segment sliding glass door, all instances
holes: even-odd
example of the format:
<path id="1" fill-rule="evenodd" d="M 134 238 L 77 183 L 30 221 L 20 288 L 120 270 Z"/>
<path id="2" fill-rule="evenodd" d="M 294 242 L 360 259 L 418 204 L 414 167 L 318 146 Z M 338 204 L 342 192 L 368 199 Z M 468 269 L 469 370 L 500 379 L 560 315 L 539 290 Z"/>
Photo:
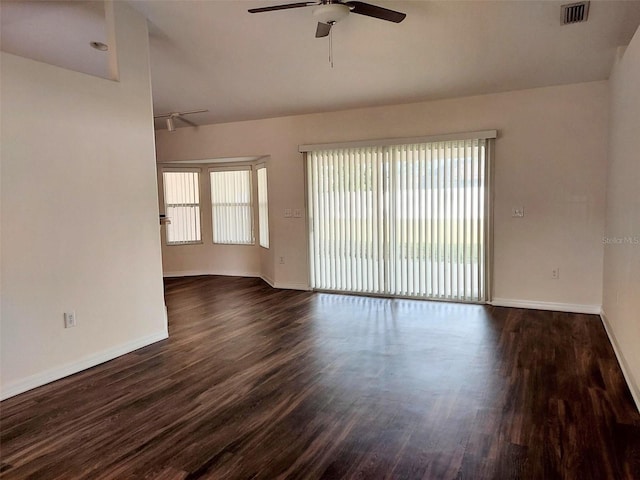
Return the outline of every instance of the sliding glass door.
<path id="1" fill-rule="evenodd" d="M 316 289 L 466 301 L 485 301 L 487 296 L 488 180 L 487 139 L 475 139 L 414 144 L 316 150 L 307 152 L 308 204 L 309 208 L 311 285 Z"/>

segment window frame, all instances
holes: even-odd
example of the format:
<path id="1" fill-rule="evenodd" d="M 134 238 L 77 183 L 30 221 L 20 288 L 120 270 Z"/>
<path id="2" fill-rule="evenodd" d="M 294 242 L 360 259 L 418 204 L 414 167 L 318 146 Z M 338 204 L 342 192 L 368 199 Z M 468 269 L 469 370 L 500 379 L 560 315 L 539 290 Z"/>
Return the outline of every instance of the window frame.
<path id="1" fill-rule="evenodd" d="M 255 166 L 256 178 L 257 202 L 258 228 L 258 244 L 261 248 L 270 249 L 270 239 L 269 216 L 269 201 L 268 194 L 269 190 L 268 185 L 268 172 L 266 163 L 262 163 Z M 260 171 L 264 169 L 265 177 L 264 181 L 265 185 L 265 200 L 264 209 L 266 216 L 264 224 L 266 227 L 266 246 L 263 242 L 263 235 L 265 232 L 263 229 L 262 209 L 260 185 Z"/>
<path id="2" fill-rule="evenodd" d="M 161 189 L 160 190 L 162 197 L 162 204 L 164 208 L 164 214 L 166 215 L 169 206 L 166 201 L 165 184 L 165 178 L 164 173 L 197 173 L 198 197 L 199 222 L 198 226 L 199 240 L 188 241 L 184 242 L 170 242 L 168 231 L 170 227 L 168 224 L 164 233 L 164 244 L 169 247 L 196 245 L 204 244 L 202 227 L 203 221 L 202 194 L 202 169 L 195 167 L 184 167 L 172 166 L 164 167 L 164 166 L 160 168 Z M 197 205 L 195 204 L 178 204 L 181 205 Z"/>
<path id="3" fill-rule="evenodd" d="M 206 165 L 209 199 L 209 213 L 211 221 L 211 239 L 213 245 L 253 246 L 256 246 L 255 217 L 255 212 L 254 183 L 254 175 L 255 169 L 254 165 L 240 164 L 242 165 Z M 217 172 L 223 172 L 226 171 L 249 171 L 249 200 L 248 205 L 250 209 L 250 225 L 251 243 L 224 242 L 216 242 L 214 230 L 215 226 L 212 192 L 211 174 Z M 257 183 L 257 178 L 255 181 Z"/>

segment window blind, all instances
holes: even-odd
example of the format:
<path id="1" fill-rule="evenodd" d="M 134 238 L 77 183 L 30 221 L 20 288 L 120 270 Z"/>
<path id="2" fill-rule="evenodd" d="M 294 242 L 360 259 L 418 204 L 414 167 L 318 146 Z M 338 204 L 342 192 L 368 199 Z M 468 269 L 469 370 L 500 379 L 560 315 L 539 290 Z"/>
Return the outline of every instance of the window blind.
<path id="1" fill-rule="evenodd" d="M 253 209 L 251 201 L 251 169 L 221 170 L 210 170 L 210 179 L 212 214 L 212 225 L 213 243 L 220 244 L 254 244 L 253 229 Z"/>
<path id="2" fill-rule="evenodd" d="M 172 245 L 195 243 L 199 243 L 201 239 L 200 212 L 199 173 L 191 171 L 164 171 L 162 175 L 165 207 L 165 212 L 170 221 L 167 225 L 166 236 L 167 244 Z"/>
<path id="3" fill-rule="evenodd" d="M 487 168 L 487 139 L 469 139 L 465 140 L 412 144 L 315 150 L 307 152 L 308 199 L 310 224 L 311 287 L 319 289 L 467 301 L 483 301 L 486 297 L 486 241 L 488 233 L 486 208 Z"/>
<path id="4" fill-rule="evenodd" d="M 268 208 L 268 198 L 267 175 L 267 168 L 263 166 L 257 169 L 258 206 L 259 228 L 259 245 L 265 248 L 269 248 Z"/>

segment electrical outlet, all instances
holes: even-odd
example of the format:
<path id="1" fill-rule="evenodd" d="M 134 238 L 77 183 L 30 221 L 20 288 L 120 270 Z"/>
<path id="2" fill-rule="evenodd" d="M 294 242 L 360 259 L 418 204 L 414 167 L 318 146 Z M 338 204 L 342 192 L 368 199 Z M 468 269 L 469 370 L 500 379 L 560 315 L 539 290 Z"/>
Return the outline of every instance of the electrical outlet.
<path id="1" fill-rule="evenodd" d="M 280 256 L 279 258 L 279 262 L 280 264 L 284 264 L 285 262 L 285 258 L 284 256 Z"/>
<path id="2" fill-rule="evenodd" d="M 285 218 L 289 218 L 292 217 L 292 210 L 290 209 L 284 209 L 284 216 Z"/>
<path id="3" fill-rule="evenodd" d="M 512 208 L 512 217 L 524 217 L 524 207 L 520 206 L 518 207 L 516 207 Z"/>
<path id="4" fill-rule="evenodd" d="M 293 217 L 296 218 L 300 218 L 302 217 L 302 213 L 301 209 L 294 209 L 293 212 Z"/>
<path id="5" fill-rule="evenodd" d="M 71 328 L 76 326 L 76 315 L 74 311 L 70 311 L 72 312 L 65 312 L 64 315 L 64 322 L 65 328 Z"/>
<path id="6" fill-rule="evenodd" d="M 557 268 L 552 269 L 552 274 L 551 278 L 555 280 L 559 279 L 560 278 L 560 274 L 559 267 L 555 267 Z"/>

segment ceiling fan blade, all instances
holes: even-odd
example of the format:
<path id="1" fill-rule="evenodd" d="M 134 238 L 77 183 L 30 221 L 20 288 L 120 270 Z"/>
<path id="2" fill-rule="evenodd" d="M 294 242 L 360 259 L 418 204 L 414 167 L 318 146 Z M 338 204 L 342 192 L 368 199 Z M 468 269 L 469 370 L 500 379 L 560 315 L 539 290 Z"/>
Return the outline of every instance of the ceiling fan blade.
<path id="1" fill-rule="evenodd" d="M 318 22 L 315 37 L 318 38 L 324 37 L 328 36 L 331 30 L 331 25 L 326 23 Z"/>
<path id="2" fill-rule="evenodd" d="M 197 127 L 199 126 L 195 123 L 185 118 L 180 115 L 179 115 L 175 117 L 174 117 L 189 125 L 193 127 Z"/>
<path id="3" fill-rule="evenodd" d="M 406 14 L 381 7 L 358 1 L 348 1 L 343 3 L 351 8 L 351 12 L 354 13 L 372 17 L 396 23 L 402 22 L 406 16 Z"/>
<path id="4" fill-rule="evenodd" d="M 304 2 L 288 4 L 279 5 L 267 7 L 263 7 L 251 9 L 248 10 L 249 13 L 257 13 L 273 11 L 282 10 L 286 9 L 299 8 L 309 6 L 319 5 L 322 2 L 316 1 L 312 2 Z"/>
<path id="5" fill-rule="evenodd" d="M 191 114 L 204 113 L 210 111 L 206 109 L 200 109 L 200 110 L 182 111 L 177 113 L 182 116 L 183 115 Z"/>
<path id="6" fill-rule="evenodd" d="M 210 111 L 206 109 L 201 109 L 199 110 L 184 111 L 178 112 L 172 112 L 155 115 L 154 114 L 154 119 L 172 117 L 183 115 L 191 114 L 204 113 Z"/>

